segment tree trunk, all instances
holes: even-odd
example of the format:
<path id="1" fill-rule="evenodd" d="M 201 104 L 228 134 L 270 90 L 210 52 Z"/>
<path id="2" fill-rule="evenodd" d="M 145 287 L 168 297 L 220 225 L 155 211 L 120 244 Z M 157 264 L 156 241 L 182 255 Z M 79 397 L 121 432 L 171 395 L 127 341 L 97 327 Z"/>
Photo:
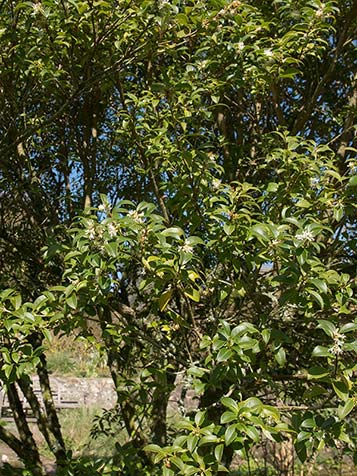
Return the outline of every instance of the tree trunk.
<path id="1" fill-rule="evenodd" d="M 23 462 L 25 466 L 33 476 L 43 476 L 44 473 L 37 446 L 32 433 L 27 422 L 25 413 L 15 384 L 9 384 L 7 387 L 7 392 L 9 403 L 19 435 L 19 439 L 21 443 L 21 450 L 18 446 L 15 440 L 7 439 L 12 445 L 12 449 L 14 449 L 19 457 Z"/>

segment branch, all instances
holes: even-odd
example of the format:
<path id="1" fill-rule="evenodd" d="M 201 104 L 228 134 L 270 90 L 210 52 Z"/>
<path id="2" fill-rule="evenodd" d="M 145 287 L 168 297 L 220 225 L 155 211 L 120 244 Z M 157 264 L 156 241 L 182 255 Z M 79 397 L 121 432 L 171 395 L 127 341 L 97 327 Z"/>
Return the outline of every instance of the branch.
<path id="1" fill-rule="evenodd" d="M 4 427 L 0 425 L 0 440 L 2 441 L 14 451 L 20 458 L 23 453 L 23 445 L 21 441 L 14 435 L 5 428 Z"/>
<path id="2" fill-rule="evenodd" d="M 4 146 L 0 149 L 0 157 L 11 151 L 23 142 L 41 129 L 45 128 L 60 118 L 70 104 L 71 104 L 84 93 L 92 88 L 93 85 L 101 81 L 114 71 L 120 71 L 124 66 L 132 63 L 135 59 L 135 54 L 137 53 L 147 45 L 144 43 L 131 50 L 130 48 L 123 57 L 125 58 L 121 58 L 112 65 L 107 67 L 100 73 L 94 75 L 83 83 L 75 91 L 63 104 L 56 112 L 46 119 L 34 126 L 29 128 L 14 141 L 8 145 Z M 5 143 L 6 137 L 0 144 L 0 146 Z"/>
<path id="3" fill-rule="evenodd" d="M 316 102 L 323 91 L 334 71 L 340 54 L 346 43 L 348 32 L 352 19 L 356 17 L 357 11 L 357 2 L 354 2 L 354 4 L 341 21 L 345 24 L 339 38 L 332 58 L 326 58 L 324 62 L 329 64 L 329 65 L 325 73 L 321 78 L 316 87 L 311 97 L 306 98 L 306 102 L 301 108 L 300 113 L 295 120 L 292 129 L 292 134 L 297 134 L 305 124 L 314 109 Z"/>

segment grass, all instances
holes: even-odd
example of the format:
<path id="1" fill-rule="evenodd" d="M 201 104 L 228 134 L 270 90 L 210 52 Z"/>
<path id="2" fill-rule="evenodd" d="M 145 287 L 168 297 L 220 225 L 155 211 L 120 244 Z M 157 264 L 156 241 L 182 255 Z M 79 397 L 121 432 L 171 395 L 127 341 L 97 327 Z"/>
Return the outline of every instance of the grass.
<path id="1" fill-rule="evenodd" d="M 63 410 L 59 413 L 59 417 L 63 435 L 67 448 L 72 451 L 73 455 L 77 457 L 100 458 L 107 458 L 113 456 L 115 449 L 115 445 L 120 439 L 123 440 L 123 437 L 119 429 L 115 437 L 107 434 L 98 434 L 96 438 L 91 437 L 91 431 L 93 427 L 93 423 L 95 418 L 102 413 L 101 409 L 89 407 L 67 410 Z M 46 458 L 52 457 L 51 453 L 48 449 L 44 441 L 40 442 L 40 454 Z"/>
<path id="2" fill-rule="evenodd" d="M 47 363 L 49 372 L 56 375 L 78 377 L 105 377 L 109 376 L 109 371 L 106 364 L 106 356 L 101 353 L 96 346 L 83 339 L 66 336 L 58 337 L 54 336 L 51 346 L 46 353 Z"/>

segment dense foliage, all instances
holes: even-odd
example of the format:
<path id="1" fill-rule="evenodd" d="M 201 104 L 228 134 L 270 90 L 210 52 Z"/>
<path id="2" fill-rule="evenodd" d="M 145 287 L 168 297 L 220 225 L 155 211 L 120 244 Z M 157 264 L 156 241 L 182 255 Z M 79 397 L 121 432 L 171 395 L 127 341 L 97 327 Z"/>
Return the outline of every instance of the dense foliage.
<path id="1" fill-rule="evenodd" d="M 44 474 L 37 446 L 20 401 L 20 390 L 28 400 L 40 430 L 63 474 L 221 475 L 231 468 L 236 457 L 249 462 L 252 449 L 269 441 L 277 448 L 293 444 L 301 462 L 311 462 L 324 447 L 336 448 L 344 455 L 357 455 L 353 408 L 356 402 L 356 213 L 357 163 L 354 149 L 356 106 L 355 42 L 357 9 L 356 1 L 256 0 L 248 1 L 78 0 L 2 1 L 0 20 L 0 179 L 1 347 L 0 378 L 6 390 L 19 435 L 0 425 L 0 438 L 21 457 L 30 475 Z M 126 443 L 116 445 L 111 463 L 94 462 L 78 467 L 63 439 L 50 391 L 46 355 L 53 334 L 82 336 L 105 354 L 118 396 L 118 406 L 98 419 L 93 432 L 111 432 L 111 422 L 121 423 Z M 178 415 L 170 418 L 169 397 L 177 386 L 182 389 Z M 184 405 L 186 391 L 195 390 L 195 410 Z M 38 374 L 43 400 L 33 392 L 32 376 Z M 289 460 L 276 470 L 289 475 Z"/>

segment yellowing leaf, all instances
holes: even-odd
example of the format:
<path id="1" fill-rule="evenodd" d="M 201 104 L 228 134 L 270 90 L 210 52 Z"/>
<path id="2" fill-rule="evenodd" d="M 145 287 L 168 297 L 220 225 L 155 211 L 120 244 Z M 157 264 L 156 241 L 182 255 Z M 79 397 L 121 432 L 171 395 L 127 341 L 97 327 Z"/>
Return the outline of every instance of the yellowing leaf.
<path id="1" fill-rule="evenodd" d="M 164 311 L 168 304 L 172 296 L 173 290 L 171 289 L 162 294 L 159 299 L 159 305 L 160 311 Z"/>

